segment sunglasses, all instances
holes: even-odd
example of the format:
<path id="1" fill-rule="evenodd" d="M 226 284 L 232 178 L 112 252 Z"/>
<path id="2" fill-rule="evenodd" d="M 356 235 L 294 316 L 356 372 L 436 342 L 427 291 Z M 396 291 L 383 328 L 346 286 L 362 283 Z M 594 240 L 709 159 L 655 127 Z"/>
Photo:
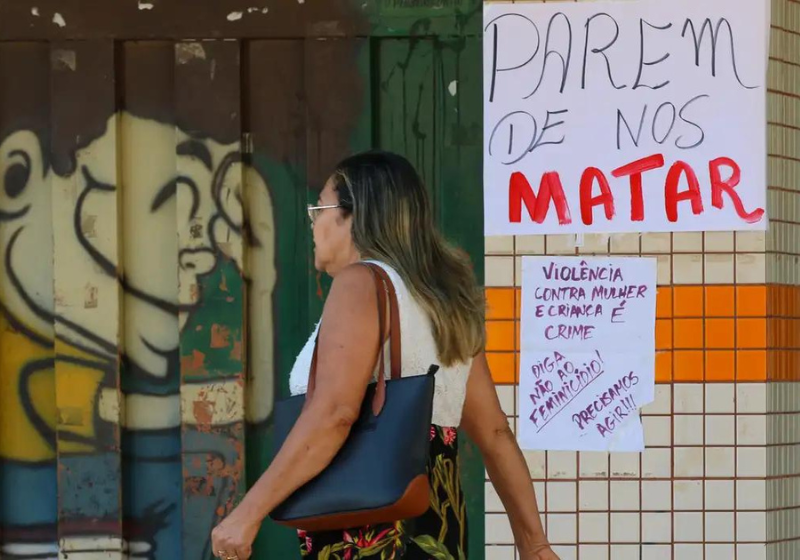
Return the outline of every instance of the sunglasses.
<path id="1" fill-rule="evenodd" d="M 308 205 L 307 208 L 308 215 L 312 225 L 318 216 L 324 209 L 335 208 L 339 208 L 343 207 L 340 203 L 335 205 L 326 205 L 318 206 Z"/>

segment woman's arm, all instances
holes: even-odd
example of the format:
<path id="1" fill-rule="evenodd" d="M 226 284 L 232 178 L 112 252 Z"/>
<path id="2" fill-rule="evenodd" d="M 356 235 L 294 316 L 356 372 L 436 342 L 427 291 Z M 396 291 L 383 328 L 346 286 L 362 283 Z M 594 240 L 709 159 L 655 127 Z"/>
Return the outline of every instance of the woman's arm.
<path id="1" fill-rule="evenodd" d="M 551 551 L 541 522 L 534 490 L 526 462 L 499 402 L 485 355 L 482 351 L 474 360 L 470 373 L 462 420 L 462 426 L 481 451 L 488 474 L 503 503 L 508 514 L 517 547 L 523 560 L 543 559 L 557 559 L 556 555 Z"/>
<path id="2" fill-rule="evenodd" d="M 269 467 L 247 493 L 239 505 L 212 533 L 214 551 L 236 551 L 240 560 L 249 558 L 251 544 L 262 520 L 278 505 L 298 488 L 321 472 L 331 461 L 344 443 L 352 425 L 358 417 L 366 389 L 372 377 L 378 349 L 378 325 L 377 298 L 371 271 L 362 266 L 350 266 L 336 275 L 324 308 L 318 343 L 318 362 L 315 392 Z M 247 530 L 237 530 L 237 524 Z"/>

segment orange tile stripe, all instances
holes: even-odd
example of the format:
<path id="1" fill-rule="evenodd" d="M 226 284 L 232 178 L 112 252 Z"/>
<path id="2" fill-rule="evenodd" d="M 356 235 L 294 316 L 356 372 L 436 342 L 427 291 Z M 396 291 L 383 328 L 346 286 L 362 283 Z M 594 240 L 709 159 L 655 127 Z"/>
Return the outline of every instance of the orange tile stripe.
<path id="1" fill-rule="evenodd" d="M 800 287 L 771 285 L 667 286 L 658 288 L 656 306 L 656 381 L 660 383 L 709 381 L 714 382 L 784 380 L 800 380 Z M 487 340 L 487 353 L 494 380 L 499 384 L 516 383 L 517 377 L 521 307 L 520 288 L 486 288 L 487 308 L 486 318 Z"/>

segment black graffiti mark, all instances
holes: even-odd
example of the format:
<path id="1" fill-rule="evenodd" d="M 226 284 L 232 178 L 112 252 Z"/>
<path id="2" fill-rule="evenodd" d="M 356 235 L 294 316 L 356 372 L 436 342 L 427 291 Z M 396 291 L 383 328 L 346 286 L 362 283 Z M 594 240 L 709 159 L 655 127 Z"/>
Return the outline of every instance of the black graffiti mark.
<path id="1" fill-rule="evenodd" d="M 231 229 L 237 234 L 241 234 L 241 226 L 234 223 L 228 213 L 224 211 L 224 207 L 222 197 L 222 185 L 225 177 L 230 167 L 237 163 L 241 163 L 241 154 L 238 152 L 232 152 L 225 156 L 213 178 L 212 187 L 212 195 L 220 215 Z"/>
<path id="2" fill-rule="evenodd" d="M 213 165 L 211 153 L 206 145 L 196 140 L 186 140 L 177 146 L 176 151 L 177 155 L 197 158 L 204 164 L 209 171 L 213 171 Z"/>
<path id="3" fill-rule="evenodd" d="M 76 237 L 83 248 L 108 276 L 115 278 L 117 277 L 117 270 L 116 266 L 93 246 L 84 235 L 81 226 L 81 217 L 83 214 L 83 206 L 87 197 L 92 191 L 97 190 L 107 192 L 115 192 L 117 188 L 113 185 L 105 184 L 100 182 L 94 178 L 85 164 L 81 169 L 87 187 L 82 191 L 77 200 L 75 210 L 73 214 L 73 225 Z"/>
<path id="4" fill-rule="evenodd" d="M 55 316 L 39 306 L 27 293 L 24 288 L 23 284 L 17 276 L 13 268 L 11 258 L 16 243 L 25 226 L 21 226 L 12 234 L 7 247 L 4 262 L 10 282 L 23 301 L 38 318 L 48 323 L 52 323 L 55 319 Z"/>
<path id="5" fill-rule="evenodd" d="M 96 432 L 95 436 L 89 437 L 62 430 L 58 432 L 58 439 L 65 442 L 78 443 L 95 447 L 99 450 L 114 451 L 118 448 L 117 439 L 114 435 L 116 425 L 102 419 L 98 406 L 93 406 L 93 422 Z M 58 353 L 55 357 L 55 363 L 68 363 L 88 369 L 103 372 L 103 378 L 101 386 L 105 388 L 110 388 L 116 375 L 116 369 L 108 359 L 97 361 Z M 110 442 L 102 446 L 101 442 Z"/>
<path id="6" fill-rule="evenodd" d="M 5 265 L 10 282 L 23 301 L 36 316 L 48 323 L 57 322 L 66 326 L 82 336 L 96 344 L 108 354 L 113 355 L 117 353 L 117 347 L 86 329 L 80 325 L 62 317 L 57 316 L 43 309 L 27 294 L 22 283 L 16 274 L 12 266 L 11 257 L 17 239 L 25 227 L 21 226 L 12 236 L 7 247 L 5 258 Z M 70 341 L 70 343 L 95 356 L 107 358 L 107 355 L 100 354 L 95 350 Z"/>
<path id="7" fill-rule="evenodd" d="M 190 213 L 190 219 L 194 219 L 199 211 L 200 199 L 200 193 L 199 188 L 195 182 L 190 178 L 186 177 L 178 177 L 164 185 L 155 196 L 151 205 L 151 212 L 155 212 L 171 198 L 175 196 L 177 192 L 177 186 L 181 184 L 189 187 L 192 193 L 192 205 Z"/>
<path id="8" fill-rule="evenodd" d="M 155 534 L 161 530 L 165 529 L 168 525 L 166 522 L 168 518 L 177 508 L 177 504 L 164 505 L 166 500 L 161 499 L 156 501 L 144 508 L 139 524 L 145 526 L 150 534 Z M 140 536 L 141 529 L 135 532 L 127 531 L 125 534 L 127 538 Z"/>
<path id="9" fill-rule="evenodd" d="M 107 192 L 112 192 L 116 190 L 115 186 L 101 183 L 92 176 L 87 167 L 83 165 L 82 170 L 87 186 L 77 200 L 73 220 L 73 227 L 80 244 L 102 269 L 107 274 L 112 277 L 118 277 L 116 266 L 96 249 L 92 245 L 84 236 L 80 226 L 80 217 L 83 213 L 82 209 L 86 198 L 92 190 L 99 190 Z M 124 275 L 119 275 L 119 280 L 122 286 L 127 292 L 141 300 L 167 312 L 177 315 L 181 311 L 190 311 L 196 308 L 195 304 L 183 305 L 172 303 L 147 293 L 133 286 Z M 117 350 L 112 346 L 112 352 Z"/>
<path id="10" fill-rule="evenodd" d="M 54 450 L 56 449 L 56 433 L 38 413 L 33 405 L 34 399 L 29 390 L 29 381 L 32 376 L 41 371 L 53 369 L 54 365 L 54 360 L 52 357 L 27 363 L 21 368 L 18 380 L 18 392 L 20 396 L 20 403 L 26 416 L 35 430 L 50 447 Z"/>
<path id="11" fill-rule="evenodd" d="M 166 376 L 156 376 L 135 362 L 130 355 L 124 354 L 121 359 L 125 373 L 121 380 L 122 389 L 123 393 L 135 392 L 142 393 L 141 387 L 135 387 L 137 380 L 154 386 L 174 389 L 174 391 L 165 393 L 158 393 L 162 396 L 178 394 L 180 365 L 179 349 L 162 350 L 152 345 L 140 335 L 140 341 L 153 353 L 165 359 L 166 363 Z"/>
<path id="12" fill-rule="evenodd" d="M 178 262 L 179 268 L 186 270 L 196 270 L 197 266 L 191 257 L 194 255 L 207 255 L 216 256 L 215 251 L 205 248 L 200 248 L 196 249 L 190 248 L 181 249 L 178 254 Z M 197 276 L 201 278 L 207 275 L 207 272 Z"/>
<path id="13" fill-rule="evenodd" d="M 0 209 L 0 221 L 12 221 L 24 216 L 30 210 L 31 206 L 29 203 L 19 210 L 14 212 L 10 212 Z"/>
<path id="14" fill-rule="evenodd" d="M 22 334 L 32 342 L 48 349 L 52 349 L 54 346 L 54 342 L 42 336 L 30 329 L 16 318 L 0 300 L 0 313 L 10 325 L 13 330 Z"/>
<path id="15" fill-rule="evenodd" d="M 15 198 L 19 196 L 28 184 L 30 177 L 32 164 L 30 156 L 25 152 L 21 150 L 14 150 L 9 153 L 9 158 L 16 157 L 21 157 L 24 163 L 12 163 L 6 171 L 4 179 L 4 189 L 9 198 Z"/>
<path id="16" fill-rule="evenodd" d="M 120 430 L 121 436 L 121 449 L 120 456 L 123 462 L 123 476 L 127 474 L 124 463 L 151 463 L 161 465 L 166 465 L 173 463 L 180 462 L 183 456 L 180 451 L 169 454 L 147 455 L 149 449 L 144 446 L 135 444 L 135 439 L 143 434 L 148 438 L 173 438 L 175 441 L 175 448 L 180 447 L 180 440 L 182 428 L 180 425 L 167 428 L 155 428 L 146 430 L 129 428 L 122 426 Z"/>

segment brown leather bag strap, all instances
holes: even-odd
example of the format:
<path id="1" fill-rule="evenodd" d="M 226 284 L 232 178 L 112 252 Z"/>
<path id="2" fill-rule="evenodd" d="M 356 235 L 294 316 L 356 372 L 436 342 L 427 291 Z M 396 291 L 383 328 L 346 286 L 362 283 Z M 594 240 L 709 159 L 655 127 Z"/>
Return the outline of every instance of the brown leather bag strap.
<path id="1" fill-rule="evenodd" d="M 390 347 L 391 379 L 399 379 L 401 374 L 399 313 L 395 289 L 393 284 L 382 267 L 369 263 L 360 263 L 365 265 L 372 273 L 376 290 L 376 296 L 378 308 L 379 332 L 379 372 L 375 394 L 373 398 L 372 408 L 375 415 L 379 415 L 385 402 L 385 331 L 385 314 L 387 291 L 389 296 L 390 318 Z M 319 332 L 318 333 L 315 342 L 309 374 L 309 378 L 306 395 L 306 403 L 310 400 L 316 385 Z"/>
<path id="2" fill-rule="evenodd" d="M 371 263 L 367 263 L 377 274 L 381 279 L 384 287 L 389 296 L 390 314 L 390 341 L 391 379 L 399 379 L 401 376 L 402 347 L 401 349 L 401 332 L 399 316 L 398 302 L 395 287 L 388 274 L 383 267 Z"/>

